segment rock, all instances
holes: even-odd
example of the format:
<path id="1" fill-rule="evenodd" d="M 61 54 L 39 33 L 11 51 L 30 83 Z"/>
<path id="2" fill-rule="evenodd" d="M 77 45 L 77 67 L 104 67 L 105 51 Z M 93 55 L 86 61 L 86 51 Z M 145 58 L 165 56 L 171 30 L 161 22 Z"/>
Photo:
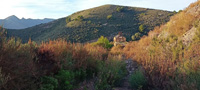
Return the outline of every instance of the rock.
<path id="1" fill-rule="evenodd" d="M 195 35 L 197 31 L 198 30 L 194 27 L 192 28 L 184 34 L 181 38 L 181 40 L 182 40 L 184 45 L 187 45 L 191 43 L 192 42 Z"/>

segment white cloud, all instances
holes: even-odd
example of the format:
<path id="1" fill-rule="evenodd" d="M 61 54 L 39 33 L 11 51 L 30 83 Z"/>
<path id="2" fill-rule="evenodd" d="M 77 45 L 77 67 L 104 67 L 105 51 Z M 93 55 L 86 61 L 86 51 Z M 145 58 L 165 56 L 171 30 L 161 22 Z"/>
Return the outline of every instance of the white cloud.
<path id="1" fill-rule="evenodd" d="M 58 18 L 66 16 L 78 11 L 90 8 L 95 7 L 106 4 L 112 4 L 128 6 L 132 6 L 150 8 L 161 9 L 166 10 L 170 10 L 170 11 L 183 9 L 196 0 L 3 0 L 2 2 L 1 0 L 0 9 L 1 13 L 0 18 L 5 18 L 11 15 L 15 15 L 21 18 L 23 17 L 28 18 Z"/>

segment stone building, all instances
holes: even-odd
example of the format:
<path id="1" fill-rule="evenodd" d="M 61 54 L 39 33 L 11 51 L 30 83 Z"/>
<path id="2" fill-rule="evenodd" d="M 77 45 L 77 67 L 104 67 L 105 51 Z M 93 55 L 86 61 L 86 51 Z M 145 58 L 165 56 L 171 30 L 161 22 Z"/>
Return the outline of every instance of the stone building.
<path id="1" fill-rule="evenodd" d="M 125 46 L 126 42 L 126 38 L 122 35 L 122 32 L 119 32 L 119 34 L 115 36 L 113 40 L 114 44 L 114 46 L 121 45 L 121 46 Z"/>

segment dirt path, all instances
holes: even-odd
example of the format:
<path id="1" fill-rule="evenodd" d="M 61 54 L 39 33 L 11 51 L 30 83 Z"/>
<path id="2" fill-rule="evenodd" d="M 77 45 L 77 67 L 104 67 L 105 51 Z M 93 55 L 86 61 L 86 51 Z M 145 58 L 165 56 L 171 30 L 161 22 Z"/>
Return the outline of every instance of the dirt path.
<path id="1" fill-rule="evenodd" d="M 129 79 L 130 75 L 131 77 L 131 73 L 132 75 L 137 68 L 138 68 L 137 63 L 130 59 L 126 60 L 125 59 L 126 64 L 126 68 L 128 72 L 128 75 L 126 77 L 125 76 L 123 81 L 121 87 L 117 87 L 112 90 L 133 90 L 130 88 Z"/>
<path id="2" fill-rule="evenodd" d="M 134 72 L 138 67 L 137 63 L 135 62 L 131 59 L 126 59 L 128 60 L 124 60 L 126 64 L 126 68 L 128 72 L 127 76 L 125 77 L 124 78 L 124 79 L 121 83 L 120 87 L 115 87 L 111 90 L 132 90 L 130 87 L 129 80 L 129 76 L 130 78 L 131 74 L 135 73 Z M 94 80 L 91 80 L 87 82 L 83 82 L 80 88 L 74 90 L 95 90 L 94 84 Z"/>

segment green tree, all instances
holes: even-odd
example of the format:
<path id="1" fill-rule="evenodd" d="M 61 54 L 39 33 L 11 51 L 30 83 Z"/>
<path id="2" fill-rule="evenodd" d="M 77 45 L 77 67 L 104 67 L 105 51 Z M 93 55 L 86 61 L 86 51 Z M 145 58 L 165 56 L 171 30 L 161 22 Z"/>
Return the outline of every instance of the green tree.
<path id="1" fill-rule="evenodd" d="M 107 18 L 108 19 L 112 19 L 112 15 L 108 15 Z"/>
<path id="2" fill-rule="evenodd" d="M 140 25 L 139 28 L 139 30 L 142 34 L 144 31 L 144 25 Z"/>
<path id="3" fill-rule="evenodd" d="M 39 89 L 44 90 L 53 90 L 57 89 L 58 85 L 58 80 L 56 78 L 52 77 L 45 76 L 41 78 L 42 84 L 41 83 L 41 88 Z"/>
<path id="4" fill-rule="evenodd" d="M 134 89 L 141 90 L 142 88 L 142 90 L 146 88 L 147 84 L 147 81 L 144 75 L 141 70 L 136 70 L 135 73 L 130 76 L 129 81 L 130 84 L 132 89 Z"/>
<path id="5" fill-rule="evenodd" d="M 67 17 L 66 19 L 66 23 L 69 23 L 71 21 L 71 17 Z"/>
<path id="6" fill-rule="evenodd" d="M 90 20 L 86 23 L 91 24 L 93 22 Z"/>
<path id="7" fill-rule="evenodd" d="M 136 34 L 131 36 L 133 37 L 131 37 L 133 41 L 139 40 L 141 36 L 141 33 L 137 32 L 139 33 L 134 33 Z"/>
<path id="8" fill-rule="evenodd" d="M 173 13 L 176 14 L 177 13 L 174 9 Z"/>
<path id="9" fill-rule="evenodd" d="M 124 9 L 124 7 L 117 7 L 117 12 L 122 12 Z"/>
<path id="10" fill-rule="evenodd" d="M 182 10 L 179 10 L 178 13 L 182 12 Z"/>
<path id="11" fill-rule="evenodd" d="M 111 45 L 109 41 L 106 37 L 102 36 L 98 39 L 98 41 L 92 44 L 95 45 L 99 45 L 103 47 L 108 49 L 112 47 L 112 43 Z"/>
<path id="12" fill-rule="evenodd" d="M 78 22 L 79 21 L 83 21 L 84 17 L 81 15 L 77 17 Z"/>
<path id="13" fill-rule="evenodd" d="M 59 71 L 57 75 L 55 77 L 58 81 L 60 85 L 59 86 L 61 87 L 58 87 L 58 90 L 72 90 L 74 88 L 73 85 L 75 81 L 75 73 L 71 71 L 67 70 L 62 70 L 60 71 Z"/>
<path id="14" fill-rule="evenodd" d="M 146 14 L 145 13 L 141 13 L 140 16 L 145 16 Z"/>

